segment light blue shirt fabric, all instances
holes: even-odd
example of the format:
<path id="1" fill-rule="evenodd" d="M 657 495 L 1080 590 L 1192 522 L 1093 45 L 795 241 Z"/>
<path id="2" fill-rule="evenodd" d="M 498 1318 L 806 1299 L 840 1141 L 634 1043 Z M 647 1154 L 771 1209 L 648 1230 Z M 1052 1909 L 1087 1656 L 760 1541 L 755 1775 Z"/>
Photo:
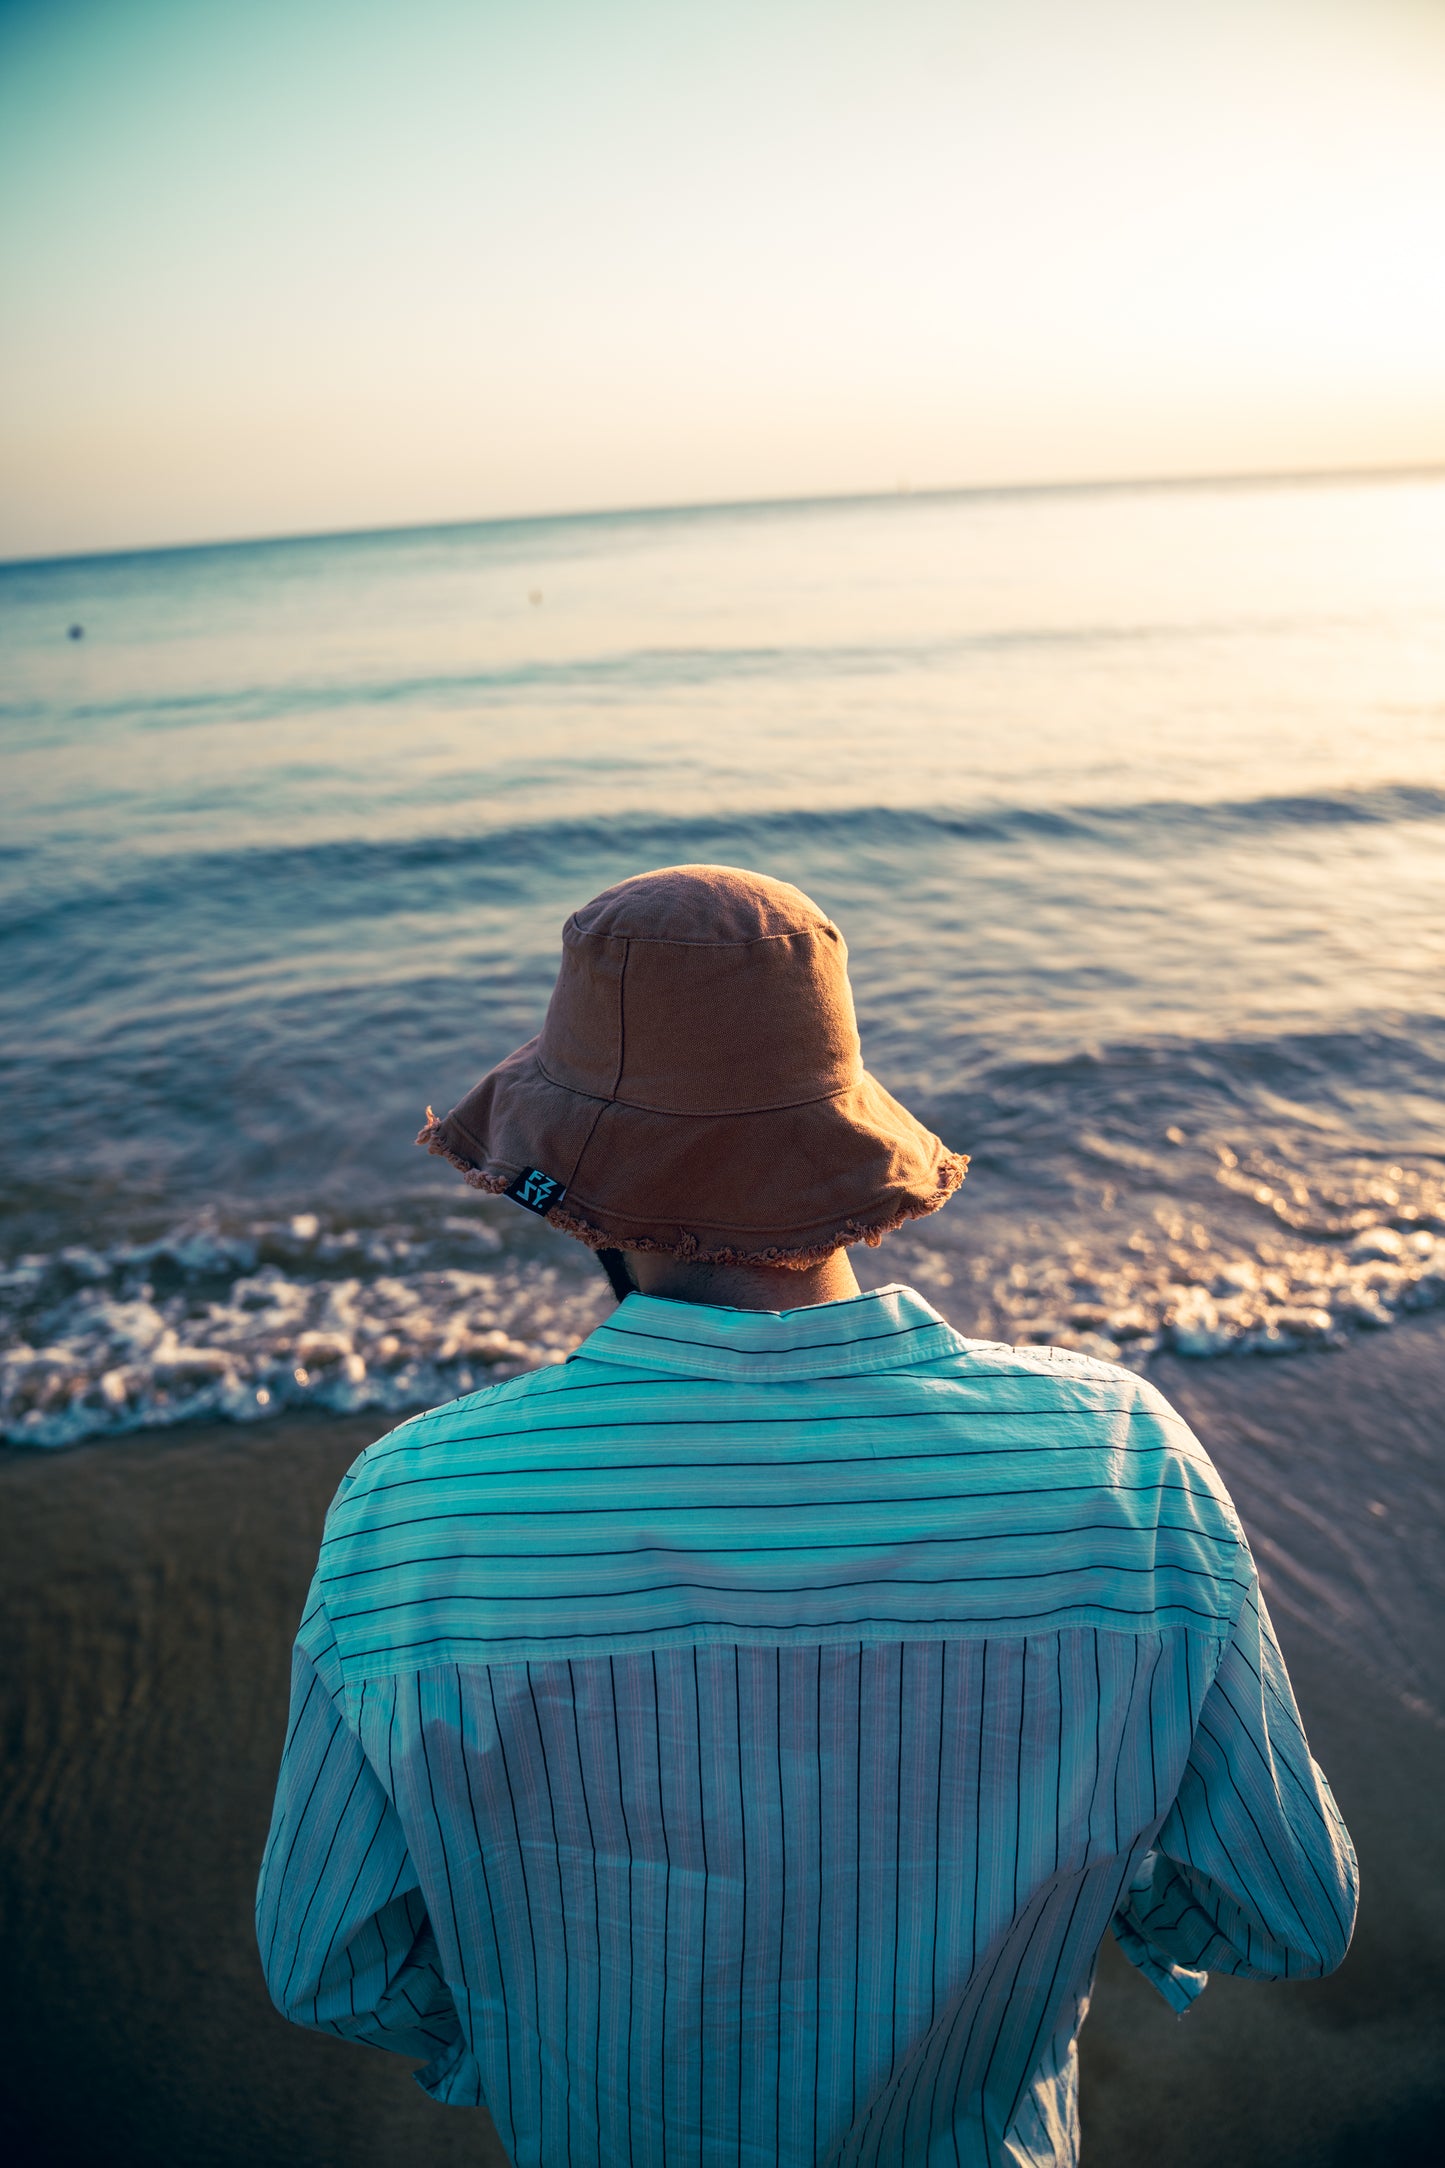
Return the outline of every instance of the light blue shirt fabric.
<path id="1" fill-rule="evenodd" d="M 1077 2037 L 1106 1931 L 1179 2010 L 1217 1969 L 1268 1980 L 1319 1976 L 1344 1957 L 1357 1903 L 1354 1853 L 1323 1776 L 1311 1760 L 1238 1517 L 1205 1452 L 1159 1392 L 1131 1372 L 1073 1354 L 965 1341 L 914 1292 L 896 1287 L 790 1313 L 739 1312 L 630 1296 L 567 1360 L 407 1421 L 361 1456 L 337 1492 L 296 1645 L 292 1714 L 258 1898 L 258 1936 L 273 1999 L 293 2021 L 428 2060 L 418 2079 L 439 2101 L 486 2105 L 519 2168 L 773 2168 L 773 2164 L 1067 2164 L 1077 2160 Z"/>

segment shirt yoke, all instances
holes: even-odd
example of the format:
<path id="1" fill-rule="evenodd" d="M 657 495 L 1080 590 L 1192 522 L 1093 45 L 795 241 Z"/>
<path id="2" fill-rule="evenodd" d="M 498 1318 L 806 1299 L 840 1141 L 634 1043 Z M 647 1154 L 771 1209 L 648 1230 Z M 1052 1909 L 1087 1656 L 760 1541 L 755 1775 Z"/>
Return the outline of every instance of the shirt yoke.
<path id="1" fill-rule="evenodd" d="M 348 1678 L 437 1663 L 533 1661 L 731 1642 L 772 1645 L 1039 1633 L 1069 1622 L 1134 1633 L 1173 1623 L 1218 1636 L 1227 1631 L 1248 1580 L 1249 1560 L 1232 1506 L 1206 1454 L 1161 1394 L 1129 1370 L 1069 1353 L 965 1341 L 913 1295 L 890 1311 L 866 1311 L 849 1347 L 875 1342 L 867 1366 L 835 1371 L 838 1319 L 808 1312 L 802 1346 L 780 1348 L 790 1317 L 699 1310 L 683 1319 L 692 1352 L 681 1369 L 677 1315 L 631 1317 L 627 1335 L 599 1330 L 564 1364 L 473 1394 L 403 1424 L 363 1454 L 338 1493 L 323 1542 L 318 1584 Z M 655 1322 L 668 1341 L 670 1368 L 659 1372 L 635 1352 Z"/>

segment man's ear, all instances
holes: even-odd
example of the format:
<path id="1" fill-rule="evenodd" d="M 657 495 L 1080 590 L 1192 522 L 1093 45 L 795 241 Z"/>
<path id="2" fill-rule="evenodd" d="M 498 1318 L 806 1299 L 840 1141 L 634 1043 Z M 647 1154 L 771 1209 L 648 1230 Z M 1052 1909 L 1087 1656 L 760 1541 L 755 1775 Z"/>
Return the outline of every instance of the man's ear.
<path id="1" fill-rule="evenodd" d="M 629 1294 L 636 1291 L 636 1284 L 631 1275 L 624 1251 L 613 1248 L 604 1248 L 593 1252 L 603 1270 L 615 1297 L 619 1303 Z"/>

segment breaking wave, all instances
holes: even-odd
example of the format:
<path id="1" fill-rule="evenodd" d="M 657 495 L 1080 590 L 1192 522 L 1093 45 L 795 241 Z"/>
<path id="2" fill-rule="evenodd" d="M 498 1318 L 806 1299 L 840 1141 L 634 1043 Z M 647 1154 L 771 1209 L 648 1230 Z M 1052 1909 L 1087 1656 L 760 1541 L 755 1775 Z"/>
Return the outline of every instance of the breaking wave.
<path id="1" fill-rule="evenodd" d="M 570 1259 L 563 1267 L 512 1254 L 489 1218 L 447 1218 L 430 1234 L 393 1226 L 367 1231 L 300 1214 L 236 1231 L 199 1221 L 147 1242 L 22 1254 L 0 1272 L 0 1437 L 11 1444 L 46 1448 L 207 1418 L 252 1424 L 299 1408 L 398 1415 L 562 1359 L 609 1307 L 606 1289 Z M 1400 1315 L 1445 1303 L 1445 1210 L 1423 1216 L 1417 1204 L 1397 1197 L 1401 1210 L 1340 1231 L 1335 1240 L 1222 1241 L 1172 1206 L 1161 1206 L 1119 1242 L 1086 1232 L 1030 1248 L 1006 1237 L 961 1251 L 943 1240 L 940 1222 L 887 1244 L 871 1275 L 913 1280 L 964 1330 L 1026 1344 L 1061 1344 L 1141 1369 L 1162 1349 L 1195 1358 L 1340 1346 L 1353 1331 L 1388 1328 Z M 1261 1178 L 1236 1164 L 1219 1171 L 1259 1190 Z"/>

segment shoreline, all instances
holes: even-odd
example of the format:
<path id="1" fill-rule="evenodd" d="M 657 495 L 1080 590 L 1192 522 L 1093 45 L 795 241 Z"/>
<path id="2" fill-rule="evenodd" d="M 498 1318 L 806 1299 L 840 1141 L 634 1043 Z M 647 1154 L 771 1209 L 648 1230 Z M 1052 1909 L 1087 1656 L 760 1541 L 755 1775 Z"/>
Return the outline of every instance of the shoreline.
<path id="1" fill-rule="evenodd" d="M 483 2118 L 437 2108 L 411 2084 L 407 2065 L 291 2029 L 270 2009 L 251 1942 L 251 1901 L 285 1719 L 289 1650 L 327 1505 L 343 1470 L 389 1419 L 308 1414 L 248 1428 L 214 1424 L 78 1445 L 60 1453 L 0 1450 L 0 1538 L 9 1663 L 1 1686 L 8 1751 L 0 1909 L 7 1952 L 7 2074 L 0 2092 L 0 2131 L 18 2168 L 183 2159 L 202 2168 L 362 2168 L 411 2159 L 502 2168 L 505 2156 Z M 1445 1540 L 1438 1416 L 1445 1399 L 1445 1318 L 1425 1315 L 1333 1354 L 1191 1362 L 1161 1358 L 1149 1373 L 1201 1435 L 1235 1496 L 1255 1549 L 1315 1752 L 1328 1773 L 1360 1851 L 1364 1891 L 1355 1947 L 1330 1981 L 1268 1988 L 1218 1979 L 1182 2024 L 1107 1945 L 1081 2055 L 1085 2157 L 1110 2167 L 1373 2168 L 1426 2156 L 1445 2098 L 1437 2051 L 1445 2014 L 1445 1653 L 1437 1651 Z M 1354 1520 L 1340 1508 L 1342 1466 L 1351 1470 Z"/>

